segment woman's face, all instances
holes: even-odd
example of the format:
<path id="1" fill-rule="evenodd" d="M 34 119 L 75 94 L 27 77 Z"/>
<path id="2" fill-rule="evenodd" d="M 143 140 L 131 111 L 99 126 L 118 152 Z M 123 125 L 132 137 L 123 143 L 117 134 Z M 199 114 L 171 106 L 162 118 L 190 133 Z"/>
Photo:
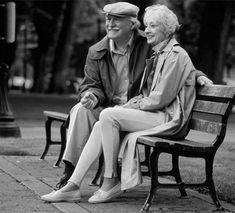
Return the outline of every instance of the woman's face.
<path id="1" fill-rule="evenodd" d="M 157 21 L 158 19 L 156 15 L 150 13 L 146 13 L 145 16 L 144 20 L 145 28 L 145 34 L 147 39 L 147 43 L 153 46 L 157 45 L 158 44 L 164 40 L 166 39 L 165 33 L 164 33 L 163 29 L 163 25 L 162 25 L 158 22 Z"/>

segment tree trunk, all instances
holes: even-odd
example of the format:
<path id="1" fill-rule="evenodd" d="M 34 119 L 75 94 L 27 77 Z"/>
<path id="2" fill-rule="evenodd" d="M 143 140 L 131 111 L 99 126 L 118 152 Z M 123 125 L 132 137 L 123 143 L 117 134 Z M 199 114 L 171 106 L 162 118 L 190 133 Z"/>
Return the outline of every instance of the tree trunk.
<path id="1" fill-rule="evenodd" d="M 77 26 L 77 22 L 79 18 L 78 16 L 81 9 L 79 0 L 67 0 L 67 5 L 61 30 L 55 51 L 55 57 L 53 63 L 52 72 L 52 76 L 48 92 L 55 92 L 64 93 L 66 90 L 65 79 L 67 69 L 68 70 L 72 53 L 75 35 L 75 29 Z"/>
<path id="2" fill-rule="evenodd" d="M 233 0 L 221 1 L 223 0 L 213 0 L 209 1 L 205 1 L 205 7 L 202 16 L 202 22 L 200 26 L 200 31 L 198 55 L 197 68 L 201 70 L 208 75 L 208 77 L 212 79 L 215 83 L 221 84 L 223 77 L 223 71 L 225 59 L 225 53 L 228 40 L 228 36 L 231 25 L 233 8 Z M 203 0 L 200 1 L 203 2 Z"/>
<path id="3" fill-rule="evenodd" d="M 33 21 L 35 26 L 38 37 L 38 47 L 33 51 L 34 65 L 34 83 L 33 87 L 31 91 L 34 92 L 44 92 L 49 87 L 46 83 L 48 76 L 48 67 L 52 67 L 51 63 L 48 62 L 53 55 L 50 51 L 54 44 L 58 39 L 58 30 L 60 30 L 60 23 L 63 18 L 64 4 L 64 0 L 55 2 L 54 0 L 47 0 L 46 2 L 38 1 L 34 2 L 33 16 Z"/>
<path id="4" fill-rule="evenodd" d="M 40 93 L 44 92 L 44 84 L 43 84 L 45 73 L 45 55 L 47 51 L 46 49 L 44 52 L 40 46 L 34 50 L 34 58 L 36 58 L 35 62 L 34 63 L 34 80 L 33 89 L 32 87 L 31 92 L 35 92 Z"/>

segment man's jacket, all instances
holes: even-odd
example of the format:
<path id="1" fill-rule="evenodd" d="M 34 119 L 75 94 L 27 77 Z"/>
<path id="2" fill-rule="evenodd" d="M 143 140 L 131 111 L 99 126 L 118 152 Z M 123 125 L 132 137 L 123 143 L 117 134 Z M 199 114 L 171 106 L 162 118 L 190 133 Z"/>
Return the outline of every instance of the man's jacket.
<path id="1" fill-rule="evenodd" d="M 90 47 L 88 53 L 84 70 L 85 77 L 84 78 L 79 89 L 79 99 L 83 96 L 84 92 L 89 91 L 96 95 L 99 101 L 96 107 L 100 106 L 104 106 L 112 105 L 112 100 L 114 93 L 115 88 L 111 85 L 115 85 L 111 82 L 115 82 L 116 77 L 116 73 L 114 65 L 111 56 L 109 44 L 109 40 L 106 35 L 101 41 Z M 128 100 L 134 96 L 138 95 L 139 88 L 142 76 L 145 66 L 145 59 L 150 57 L 152 51 L 150 46 L 147 43 L 142 31 L 139 30 L 134 32 L 134 37 L 133 44 L 131 48 L 129 63 L 129 83 L 127 95 Z"/>

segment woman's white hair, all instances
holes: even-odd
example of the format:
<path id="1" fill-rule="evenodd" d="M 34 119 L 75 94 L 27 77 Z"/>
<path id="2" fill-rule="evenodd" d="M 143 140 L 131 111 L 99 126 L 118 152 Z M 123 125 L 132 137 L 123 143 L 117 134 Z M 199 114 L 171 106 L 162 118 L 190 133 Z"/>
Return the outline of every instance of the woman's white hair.
<path id="1" fill-rule="evenodd" d="M 161 26 L 163 31 L 167 37 L 173 35 L 179 28 L 180 27 L 177 16 L 175 15 L 173 11 L 172 11 L 167 7 L 165 5 L 161 5 L 157 4 L 158 5 L 154 5 L 147 7 L 145 10 L 144 21 L 145 23 L 146 18 L 150 16 L 156 17 L 156 23 L 160 25 Z"/>

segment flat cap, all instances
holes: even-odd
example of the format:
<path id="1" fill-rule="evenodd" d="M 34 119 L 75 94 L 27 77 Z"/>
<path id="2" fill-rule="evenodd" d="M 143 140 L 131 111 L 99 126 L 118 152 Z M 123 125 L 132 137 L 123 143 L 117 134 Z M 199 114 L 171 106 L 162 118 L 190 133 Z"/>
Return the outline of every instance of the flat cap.
<path id="1" fill-rule="evenodd" d="M 126 17 L 130 16 L 132 17 L 136 17 L 138 16 L 139 8 L 136 6 L 132 4 L 125 2 L 118 2 L 116 3 L 108 4 L 104 6 L 103 10 L 103 14 L 104 13 L 111 15 L 122 17 Z"/>

